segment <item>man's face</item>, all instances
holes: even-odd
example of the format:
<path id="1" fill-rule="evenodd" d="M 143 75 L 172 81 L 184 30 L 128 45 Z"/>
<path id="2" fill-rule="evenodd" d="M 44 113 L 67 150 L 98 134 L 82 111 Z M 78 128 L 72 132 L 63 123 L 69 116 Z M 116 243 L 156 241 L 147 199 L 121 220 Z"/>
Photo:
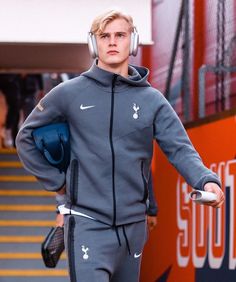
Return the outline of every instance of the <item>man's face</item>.
<path id="1" fill-rule="evenodd" d="M 107 24 L 104 30 L 101 34 L 97 34 L 96 36 L 99 58 L 99 66 L 106 69 L 121 67 L 128 64 L 130 44 L 130 40 L 131 36 L 130 27 L 128 23 L 125 19 L 116 19 L 111 22 Z"/>

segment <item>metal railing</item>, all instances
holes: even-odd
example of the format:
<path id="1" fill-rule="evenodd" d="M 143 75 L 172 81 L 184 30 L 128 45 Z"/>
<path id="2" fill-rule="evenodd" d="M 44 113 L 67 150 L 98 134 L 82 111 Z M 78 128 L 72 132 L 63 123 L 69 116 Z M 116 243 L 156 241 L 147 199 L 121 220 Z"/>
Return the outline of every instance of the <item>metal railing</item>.
<path id="1" fill-rule="evenodd" d="M 205 76 L 206 78 L 206 73 L 209 72 L 216 74 L 216 75 L 220 73 L 231 73 L 236 72 L 236 66 L 220 66 L 202 65 L 199 70 L 199 113 L 199 118 L 201 118 L 205 117 L 206 113 L 206 105 L 205 100 L 206 96 L 205 92 L 206 86 L 206 81 Z"/>

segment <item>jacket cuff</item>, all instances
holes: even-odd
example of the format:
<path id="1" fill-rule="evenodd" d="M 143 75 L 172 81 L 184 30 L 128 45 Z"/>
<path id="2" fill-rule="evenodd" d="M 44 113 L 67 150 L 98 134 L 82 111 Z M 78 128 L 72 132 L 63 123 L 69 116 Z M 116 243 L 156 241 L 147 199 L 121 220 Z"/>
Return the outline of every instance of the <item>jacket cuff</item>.
<path id="1" fill-rule="evenodd" d="M 218 187 L 222 187 L 221 181 L 220 180 L 218 176 L 214 173 L 215 174 L 208 175 L 206 176 L 198 182 L 198 185 L 195 185 L 197 186 L 193 188 L 204 191 L 204 188 L 205 184 L 210 182 L 215 183 L 218 185 L 220 186 Z"/>
<path id="2" fill-rule="evenodd" d="M 148 207 L 147 211 L 147 215 L 150 216 L 157 216 L 158 212 L 158 208 L 156 207 Z"/>
<path id="3" fill-rule="evenodd" d="M 202 190 L 205 191 L 204 188 L 205 184 L 210 183 L 210 182 L 213 183 L 217 184 L 220 188 L 222 188 L 221 184 L 222 183 L 216 180 L 209 180 L 211 181 L 207 181 L 203 183 L 203 185 Z"/>
<path id="4" fill-rule="evenodd" d="M 67 198 L 66 194 L 61 194 L 63 195 L 57 194 L 56 195 L 55 199 L 56 197 L 56 203 L 57 207 L 61 205 L 64 205 L 66 203 L 67 199 Z"/>

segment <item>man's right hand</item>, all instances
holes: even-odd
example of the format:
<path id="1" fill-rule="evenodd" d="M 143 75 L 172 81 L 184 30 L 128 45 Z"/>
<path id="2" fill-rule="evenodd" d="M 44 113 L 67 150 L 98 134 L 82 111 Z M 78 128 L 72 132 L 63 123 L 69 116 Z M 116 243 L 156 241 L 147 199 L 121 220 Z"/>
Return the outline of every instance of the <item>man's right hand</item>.
<path id="1" fill-rule="evenodd" d="M 64 215 L 60 214 L 57 214 L 56 219 L 56 226 L 62 227 L 64 224 Z"/>
<path id="2" fill-rule="evenodd" d="M 155 216 L 147 216 L 147 224 L 149 228 L 150 232 L 151 231 L 156 227 L 157 223 L 157 217 Z"/>

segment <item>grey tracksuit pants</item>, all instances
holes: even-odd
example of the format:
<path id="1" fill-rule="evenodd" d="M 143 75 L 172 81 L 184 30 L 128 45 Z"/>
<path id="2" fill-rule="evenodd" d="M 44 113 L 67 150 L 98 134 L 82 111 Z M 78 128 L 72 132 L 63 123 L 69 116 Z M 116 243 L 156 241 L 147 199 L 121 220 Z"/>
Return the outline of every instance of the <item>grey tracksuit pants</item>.
<path id="1" fill-rule="evenodd" d="M 65 218 L 65 241 L 68 257 L 69 271 L 71 282 L 139 282 L 140 267 L 143 248 L 147 237 L 147 229 L 145 221 L 124 225 L 114 228 L 98 221 L 79 216 L 67 215 Z"/>

